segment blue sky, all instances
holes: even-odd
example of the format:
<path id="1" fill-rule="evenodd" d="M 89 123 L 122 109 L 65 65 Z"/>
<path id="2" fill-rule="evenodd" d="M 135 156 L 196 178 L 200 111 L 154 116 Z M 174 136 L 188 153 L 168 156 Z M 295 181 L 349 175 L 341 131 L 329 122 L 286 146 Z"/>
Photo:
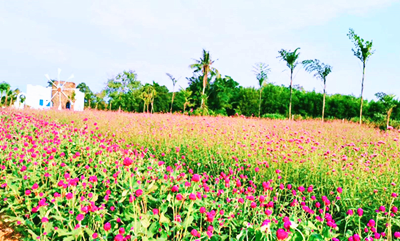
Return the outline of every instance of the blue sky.
<path id="1" fill-rule="evenodd" d="M 74 73 L 76 83 L 85 82 L 96 92 L 101 90 L 107 80 L 123 70 L 134 69 L 142 82 L 156 81 L 172 89 L 172 84 L 165 72 L 180 78 L 177 85 L 187 87 L 186 78 L 193 74 L 188 66 L 201 55 L 203 48 L 209 50 L 215 61 L 215 67 L 224 75 L 228 75 L 244 86 L 258 86 L 251 67 L 257 62 L 264 62 L 270 65 L 272 71 L 269 76 L 269 81 L 278 84 L 289 85 L 289 73 L 285 64 L 276 58 L 280 49 L 293 49 L 300 47 L 300 59 L 318 59 L 334 67 L 327 81 L 327 92 L 331 94 L 338 93 L 360 95 L 362 64 L 351 52 L 352 44 L 346 35 L 350 27 L 364 39 L 373 40 L 376 51 L 367 64 L 364 97 L 371 99 L 377 91 L 400 95 L 400 79 L 397 72 L 400 53 L 400 26 L 400 1 L 390 0 L 346 0 L 324 1 L 319 0 L 299 1 L 293 0 L 265 1 L 208 1 L 173 0 L 167 1 L 118 1 L 8 1 L 2 0 L 0 4 L 0 80 L 8 82 L 15 88 L 25 90 L 27 84 L 46 85 L 45 73 L 57 78 L 57 67 L 62 69 L 61 77 L 65 79 Z M 309 90 L 322 91 L 322 83 L 300 68 L 295 73 L 294 84 L 298 84 Z"/>

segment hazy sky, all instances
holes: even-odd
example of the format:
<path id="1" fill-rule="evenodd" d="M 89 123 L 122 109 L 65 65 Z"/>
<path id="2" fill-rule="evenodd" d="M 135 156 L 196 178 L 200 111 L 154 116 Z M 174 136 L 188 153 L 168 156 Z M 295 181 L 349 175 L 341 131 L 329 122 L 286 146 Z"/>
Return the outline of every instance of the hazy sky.
<path id="1" fill-rule="evenodd" d="M 278 84 L 289 85 L 289 73 L 285 64 L 276 58 L 280 49 L 293 49 L 300 47 L 300 60 L 316 58 L 334 67 L 327 81 L 327 92 L 360 95 L 361 76 L 362 72 L 361 63 L 351 52 L 352 44 L 346 35 L 350 27 L 365 40 L 373 40 L 376 51 L 367 64 L 365 87 L 365 96 L 370 99 L 379 91 L 400 95 L 400 80 L 398 76 L 400 51 L 400 1 L 390 0 L 310 0 L 306 1 L 290 0 L 239 1 L 234 0 L 218 1 L 198 0 L 106 1 L 44 1 L 0 0 L 0 81 L 9 82 L 14 88 L 25 90 L 27 84 L 46 85 L 45 73 L 57 78 L 57 67 L 62 69 L 61 78 L 66 79 L 73 73 L 75 83 L 86 82 L 94 92 L 102 89 L 107 80 L 123 70 L 134 69 L 142 82 L 156 81 L 172 89 L 172 84 L 165 72 L 180 78 L 177 85 L 187 87 L 186 78 L 193 74 L 188 66 L 201 56 L 203 48 L 210 51 L 212 58 L 217 59 L 214 66 L 224 75 L 228 75 L 244 86 L 258 86 L 251 66 L 260 61 L 269 64 L 272 70 L 268 81 Z M 322 91 L 322 83 L 300 68 L 295 73 L 294 84 L 298 84 L 309 90 Z"/>

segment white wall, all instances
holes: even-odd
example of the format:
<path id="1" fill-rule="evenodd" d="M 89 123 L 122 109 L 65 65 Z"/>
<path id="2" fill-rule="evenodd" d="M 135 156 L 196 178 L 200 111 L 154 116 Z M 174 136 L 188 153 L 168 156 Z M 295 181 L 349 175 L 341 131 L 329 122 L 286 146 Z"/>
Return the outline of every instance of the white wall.
<path id="1" fill-rule="evenodd" d="M 26 96 L 25 105 L 32 107 L 30 108 L 39 109 L 46 109 L 51 107 L 51 94 L 52 88 L 50 87 L 36 86 L 28 84 L 27 87 L 27 91 Z"/>
<path id="2" fill-rule="evenodd" d="M 73 110 L 76 111 L 83 111 L 84 109 L 84 95 L 85 97 L 84 93 L 80 92 L 77 88 L 75 91 L 75 102 L 73 106 Z"/>

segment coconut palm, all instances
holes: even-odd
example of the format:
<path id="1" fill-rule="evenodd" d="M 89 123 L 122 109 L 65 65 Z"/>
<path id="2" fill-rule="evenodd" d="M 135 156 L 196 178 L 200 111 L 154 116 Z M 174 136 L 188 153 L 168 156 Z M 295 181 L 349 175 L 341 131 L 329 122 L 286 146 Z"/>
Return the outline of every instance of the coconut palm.
<path id="1" fill-rule="evenodd" d="M 216 75 L 219 79 L 220 75 L 217 69 L 213 67 L 212 66 L 214 62 L 216 62 L 211 59 L 210 53 L 203 49 L 203 56 L 199 60 L 195 60 L 195 64 L 190 65 L 190 68 L 194 69 L 195 74 L 196 73 L 201 72 L 203 76 L 203 83 L 202 96 L 206 95 L 205 94 L 205 90 L 208 82 L 209 75 Z M 202 97 L 201 104 L 201 108 L 204 108 L 205 100 L 204 102 L 205 97 Z"/>
<path id="2" fill-rule="evenodd" d="M 191 99 L 192 91 L 181 88 L 180 92 L 181 92 L 184 99 L 183 113 L 184 111 L 185 113 L 186 107 L 190 107 L 194 105 L 195 104 L 191 103 L 192 97 Z"/>
<path id="3" fill-rule="evenodd" d="M 176 84 L 178 80 L 174 78 L 171 74 L 167 73 L 166 74 L 171 80 L 173 84 L 172 97 L 171 103 L 171 107 L 170 112 L 172 113 L 173 102 L 174 100 L 175 94 L 174 89 Z"/>
<path id="4" fill-rule="evenodd" d="M 373 42 L 372 41 L 366 41 L 360 37 L 356 34 L 355 33 L 353 29 L 349 29 L 349 33 L 347 35 L 354 45 L 354 48 L 352 48 L 353 53 L 355 57 L 356 57 L 362 62 L 363 66 L 362 80 L 361 87 L 361 93 L 360 114 L 360 124 L 362 124 L 362 118 L 363 96 L 364 84 L 366 63 L 369 58 L 374 52 L 372 49 Z"/>
<path id="5" fill-rule="evenodd" d="M 262 92 L 263 88 L 265 85 L 268 78 L 268 74 L 270 71 L 270 70 L 269 66 L 264 63 L 257 63 L 253 68 L 253 72 L 254 72 L 259 83 L 260 88 L 259 90 L 260 94 L 259 103 L 259 115 L 257 116 L 261 117 L 261 110 Z"/>
<path id="6" fill-rule="evenodd" d="M 326 95 L 326 78 L 332 71 L 332 67 L 329 65 L 322 63 L 317 59 L 313 60 L 306 60 L 302 61 L 303 67 L 304 67 L 306 71 L 310 73 L 315 72 L 314 77 L 318 78 L 319 79 L 324 82 L 323 97 L 322 118 L 322 122 L 324 119 L 325 101 Z"/>
<path id="7" fill-rule="evenodd" d="M 281 58 L 280 59 L 285 61 L 287 66 L 290 70 L 290 91 L 289 110 L 289 119 L 291 119 L 291 114 L 292 98 L 293 78 L 293 72 L 296 67 L 298 64 L 297 59 L 298 61 L 299 55 L 301 53 L 297 52 L 300 48 L 297 48 L 293 51 L 288 51 L 283 49 L 277 52 L 280 54 L 277 58 Z"/>

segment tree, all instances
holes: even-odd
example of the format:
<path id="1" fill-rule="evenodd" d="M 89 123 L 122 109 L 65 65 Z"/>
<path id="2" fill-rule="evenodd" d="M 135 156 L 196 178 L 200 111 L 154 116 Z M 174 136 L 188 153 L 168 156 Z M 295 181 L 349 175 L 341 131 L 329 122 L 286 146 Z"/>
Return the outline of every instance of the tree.
<path id="1" fill-rule="evenodd" d="M 191 99 L 192 91 L 181 88 L 181 90 L 180 91 L 184 99 L 183 113 L 184 112 L 185 112 L 186 107 L 190 107 L 193 106 L 193 103 L 191 103 L 192 97 Z"/>
<path id="2" fill-rule="evenodd" d="M 306 71 L 310 73 L 315 72 L 314 77 L 315 77 L 323 81 L 324 85 L 323 93 L 323 97 L 322 116 L 322 121 L 324 121 L 325 104 L 326 92 L 326 77 L 331 73 L 332 69 L 333 68 L 329 65 L 322 63 L 317 59 L 313 60 L 304 60 L 302 63 Z"/>
<path id="3" fill-rule="evenodd" d="M 6 96 L 5 100 L 7 101 L 7 92 L 8 92 L 10 88 L 10 84 L 6 83 L 8 82 L 3 82 L 1 83 L 0 84 L 0 94 L 1 92 L 0 99 L 0 104 L 2 104 L 3 92 L 4 94 L 5 92 Z"/>
<path id="4" fill-rule="evenodd" d="M 127 71 L 122 71 L 124 72 L 119 74 L 114 78 L 108 80 L 106 87 L 106 92 L 110 100 L 109 99 L 110 109 L 112 103 L 117 105 L 120 112 L 122 107 L 125 111 L 129 105 L 131 100 L 128 97 L 133 94 L 133 92 L 138 90 L 141 86 L 140 81 L 137 80 L 137 75 L 134 71 L 131 70 Z"/>
<path id="5" fill-rule="evenodd" d="M 270 71 L 270 70 L 269 66 L 264 63 L 257 63 L 253 68 L 253 72 L 254 72 L 259 83 L 260 89 L 259 88 L 260 93 L 259 106 L 259 115 L 257 116 L 261 117 L 261 108 L 262 92 L 263 88 L 265 85 L 268 78 L 268 74 Z"/>
<path id="6" fill-rule="evenodd" d="M 93 99 L 94 95 L 92 91 L 90 90 L 89 86 L 85 85 L 87 84 L 83 82 L 79 84 L 78 84 L 76 88 L 84 94 L 85 103 L 87 107 L 91 108 L 91 100 Z"/>
<path id="7" fill-rule="evenodd" d="M 283 49 L 277 52 L 281 55 L 277 57 L 285 61 L 287 66 L 290 70 L 290 88 L 289 107 L 289 119 L 291 119 L 292 98 L 293 76 L 293 72 L 296 67 L 298 64 L 298 62 L 297 61 L 300 53 L 296 52 L 301 48 L 296 48 L 292 53 L 289 49 L 289 51 L 287 51 Z"/>
<path id="8" fill-rule="evenodd" d="M 395 99 L 395 95 L 391 95 L 383 93 L 384 92 L 380 92 L 375 94 L 375 95 L 379 100 L 379 102 L 381 102 L 383 107 L 386 114 L 386 126 L 389 127 L 389 123 L 391 114 L 393 110 L 397 105 Z"/>
<path id="9" fill-rule="evenodd" d="M 101 92 L 95 94 L 94 97 L 95 95 L 95 103 L 96 101 L 95 109 L 98 110 L 98 108 L 99 104 L 103 104 L 105 107 L 104 99 L 107 94 L 105 90 L 104 90 L 100 91 Z"/>
<path id="10" fill-rule="evenodd" d="M 143 111 L 144 113 L 147 108 L 147 114 L 149 111 L 153 112 L 153 107 L 154 99 L 157 93 L 155 89 L 152 85 L 148 84 L 147 84 L 142 88 L 142 92 L 140 96 L 141 98 L 144 102 L 144 107 Z M 151 105 L 151 110 L 149 110 L 149 106 Z"/>
<path id="11" fill-rule="evenodd" d="M 178 80 L 174 78 L 171 74 L 167 73 L 166 74 L 171 80 L 173 84 L 172 97 L 171 103 L 171 107 L 170 112 L 172 113 L 173 102 L 174 100 L 175 94 L 174 89 L 176 84 Z"/>
<path id="12" fill-rule="evenodd" d="M 210 53 L 203 49 L 203 56 L 199 60 L 195 60 L 194 64 L 190 65 L 190 68 L 194 69 L 194 72 L 197 73 L 201 72 L 203 76 L 203 84 L 202 93 L 201 104 L 201 108 L 204 108 L 205 100 L 205 96 L 204 98 L 206 86 L 208 82 L 209 75 L 216 75 L 218 79 L 220 75 L 217 69 L 215 69 L 212 65 L 215 61 L 211 60 L 211 58 Z"/>
<path id="13" fill-rule="evenodd" d="M 373 42 L 372 41 L 366 41 L 360 37 L 356 34 L 355 33 L 353 29 L 349 29 L 349 33 L 347 35 L 354 45 L 354 48 L 352 48 L 353 53 L 355 57 L 356 57 L 362 62 L 363 66 L 362 80 L 361 87 L 361 93 L 360 114 L 360 124 L 362 124 L 362 119 L 363 97 L 364 83 L 365 77 L 365 73 L 366 63 L 367 61 L 374 52 L 372 49 Z"/>

